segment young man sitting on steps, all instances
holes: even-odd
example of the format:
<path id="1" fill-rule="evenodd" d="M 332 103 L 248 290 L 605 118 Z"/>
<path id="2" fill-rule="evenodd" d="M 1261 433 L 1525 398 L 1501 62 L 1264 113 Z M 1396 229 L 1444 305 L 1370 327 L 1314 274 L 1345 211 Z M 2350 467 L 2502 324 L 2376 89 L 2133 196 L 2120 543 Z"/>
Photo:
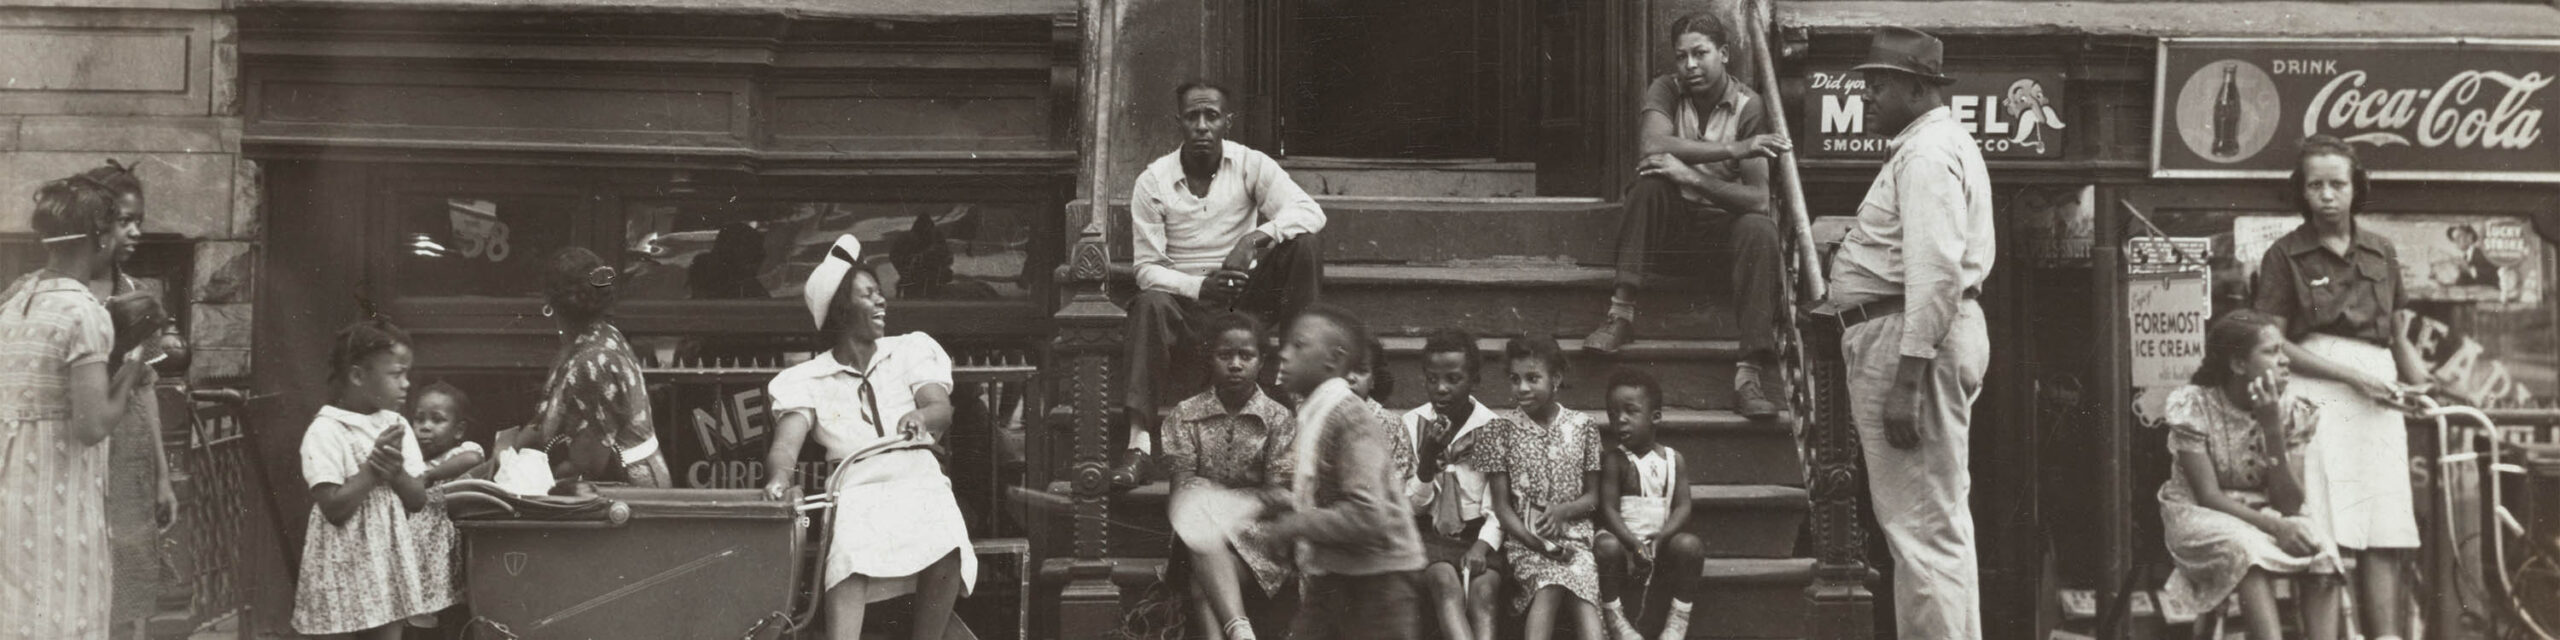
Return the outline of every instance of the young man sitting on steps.
<path id="1" fill-rule="evenodd" d="M 1676 73 L 1655 77 L 1647 87 L 1641 114 L 1639 178 L 1626 191 L 1618 252 L 1618 278 L 1606 322 L 1586 339 L 1584 349 L 1610 355 L 1633 340 L 1634 298 L 1650 270 L 1656 273 L 1698 273 L 1720 265 L 1728 275 L 1745 353 L 1735 381 L 1740 413 L 1758 420 L 1774 417 L 1779 410 L 1776 394 L 1765 390 L 1762 373 L 1776 364 L 1777 308 L 1782 277 L 1778 227 L 1769 209 L 1767 159 L 1791 150 L 1789 141 L 1770 132 L 1766 112 L 1757 95 L 1725 70 L 1731 55 L 1729 30 L 1715 13 L 1697 13 L 1674 22 Z"/>

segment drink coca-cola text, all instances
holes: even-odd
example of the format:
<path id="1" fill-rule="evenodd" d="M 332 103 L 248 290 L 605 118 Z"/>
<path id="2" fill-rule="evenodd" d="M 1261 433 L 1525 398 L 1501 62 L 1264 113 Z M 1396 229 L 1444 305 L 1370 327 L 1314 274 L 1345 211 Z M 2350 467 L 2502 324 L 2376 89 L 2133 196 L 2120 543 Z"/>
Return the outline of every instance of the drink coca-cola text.
<path id="1" fill-rule="evenodd" d="M 2551 83 L 2554 77 L 2531 71 L 2520 77 L 2496 70 L 2470 70 L 2456 73 L 2434 88 L 2365 88 L 2369 75 L 2361 68 L 2338 74 L 2314 95 L 2304 111 L 2302 125 L 2306 134 L 2331 133 L 2352 142 L 2380 145 L 2498 149 L 2523 149 L 2531 146 L 2540 138 L 2539 120 L 2542 109 L 2525 107 L 2533 94 Z"/>

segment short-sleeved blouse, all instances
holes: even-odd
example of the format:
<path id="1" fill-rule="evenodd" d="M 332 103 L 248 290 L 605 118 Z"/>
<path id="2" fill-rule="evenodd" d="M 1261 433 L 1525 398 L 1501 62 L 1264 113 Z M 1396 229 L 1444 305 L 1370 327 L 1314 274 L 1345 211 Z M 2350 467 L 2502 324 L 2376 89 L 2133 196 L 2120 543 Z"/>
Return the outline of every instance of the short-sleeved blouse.
<path id="1" fill-rule="evenodd" d="M 86 285 L 75 279 L 31 274 L 9 286 L 4 309 L 0 309 L 0 401 L 0 420 L 66 420 L 70 419 L 69 370 L 79 366 L 105 362 L 112 347 L 112 324 L 104 308 Z"/>
<path id="2" fill-rule="evenodd" d="M 1523 512 L 1541 510 L 1580 498 L 1586 473 L 1601 470 L 1600 445 L 1597 421 L 1586 413 L 1560 407 L 1554 424 L 1542 424 L 1517 409 L 1504 409 L 1499 415 L 1504 429 L 1491 435 L 1496 439 L 1487 455 L 1471 455 L 1466 462 L 1487 474 L 1508 473 L 1509 485 Z"/>
<path id="3" fill-rule="evenodd" d="M 838 360 L 832 350 L 780 372 L 768 384 L 767 392 L 776 416 L 800 413 L 812 417 L 814 440 L 826 449 L 828 459 L 844 458 L 873 445 L 898 438 L 897 420 L 917 409 L 916 392 L 929 386 L 952 387 L 952 365 L 949 356 L 933 338 L 921 332 L 879 339 L 868 364 L 859 369 Z M 867 380 L 871 389 L 869 396 L 876 405 L 865 405 L 863 389 Z"/>
<path id="4" fill-rule="evenodd" d="M 370 414 L 360 414 L 331 405 L 324 405 L 304 435 L 300 448 L 301 467 L 306 485 L 341 484 L 364 469 L 365 462 L 372 454 L 373 444 L 387 429 L 403 429 L 402 446 L 405 472 L 413 476 L 422 476 L 429 469 L 415 437 L 405 418 L 395 411 L 385 410 Z"/>
<path id="5" fill-rule="evenodd" d="M 2254 309 L 2285 320 L 2287 338 L 2297 340 L 2312 333 L 2324 333 L 2388 346 L 2392 314 L 2405 305 L 2405 292 L 2395 247 L 2386 239 L 2361 229 L 2354 231 L 2348 253 L 2344 257 L 2323 247 L 2313 227 L 2306 223 L 2278 239 L 2264 254 L 2255 285 Z"/>
<path id="6" fill-rule="evenodd" d="M 597 429 L 611 435 L 614 444 L 629 449 L 655 437 L 651 404 L 641 366 L 622 333 L 612 325 L 597 321 L 574 338 L 550 373 L 545 387 L 550 390 L 545 419 L 556 421 L 554 433 L 567 434 Z"/>
<path id="7" fill-rule="evenodd" d="M 2164 417 L 2170 429 L 2171 451 L 2203 455 L 2212 462 L 2218 486 L 2225 492 L 2263 493 L 2269 471 L 2275 467 L 2275 460 L 2266 454 L 2265 440 L 2252 414 L 2232 403 L 2221 390 L 2193 385 L 2173 390 L 2164 405 Z M 2285 454 L 2299 473 L 2302 452 L 2310 443 L 2315 430 L 2317 407 L 2306 399 L 2288 396 Z M 2176 467 L 2171 481 L 2164 487 L 2165 499 L 2196 503 L 2182 467 Z"/>
<path id="8" fill-rule="evenodd" d="M 1291 453 L 1295 439 L 1296 424 L 1292 412 L 1257 388 L 1242 410 L 1230 414 L 1212 391 L 1189 398 L 1177 405 L 1167 421 L 1163 443 L 1167 472 L 1178 481 L 1189 476 L 1201 477 L 1231 488 L 1287 487 L 1296 465 Z"/>

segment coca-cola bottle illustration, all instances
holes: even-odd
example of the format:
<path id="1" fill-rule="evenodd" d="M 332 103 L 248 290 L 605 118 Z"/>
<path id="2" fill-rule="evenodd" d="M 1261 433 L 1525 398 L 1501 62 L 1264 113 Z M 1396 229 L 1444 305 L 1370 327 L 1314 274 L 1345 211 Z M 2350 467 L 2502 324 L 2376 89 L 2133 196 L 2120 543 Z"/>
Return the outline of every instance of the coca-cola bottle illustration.
<path id="1" fill-rule="evenodd" d="M 2236 80 L 2237 62 L 2224 65 L 2222 82 L 2215 101 L 2211 129 L 2212 137 L 2211 152 L 2218 157 L 2230 157 L 2238 154 L 2238 142 L 2236 138 L 2240 113 L 2240 98 Z"/>

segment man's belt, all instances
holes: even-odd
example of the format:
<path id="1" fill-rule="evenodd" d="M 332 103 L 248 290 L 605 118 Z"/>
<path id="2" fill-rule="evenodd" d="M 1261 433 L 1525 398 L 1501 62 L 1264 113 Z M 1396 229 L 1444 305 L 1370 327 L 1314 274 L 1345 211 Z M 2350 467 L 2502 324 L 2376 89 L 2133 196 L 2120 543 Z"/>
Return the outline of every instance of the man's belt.
<path id="1" fill-rule="evenodd" d="M 1818 318 L 1824 319 L 1826 323 L 1836 323 L 1837 328 L 1844 331 L 1849 328 L 1870 321 L 1902 312 L 1905 307 L 1905 298 L 1901 296 L 1888 296 L 1844 309 L 1834 314 L 1813 314 Z M 1979 288 L 1968 288 L 1962 292 L 1962 300 L 1973 300 L 1978 298 Z"/>

